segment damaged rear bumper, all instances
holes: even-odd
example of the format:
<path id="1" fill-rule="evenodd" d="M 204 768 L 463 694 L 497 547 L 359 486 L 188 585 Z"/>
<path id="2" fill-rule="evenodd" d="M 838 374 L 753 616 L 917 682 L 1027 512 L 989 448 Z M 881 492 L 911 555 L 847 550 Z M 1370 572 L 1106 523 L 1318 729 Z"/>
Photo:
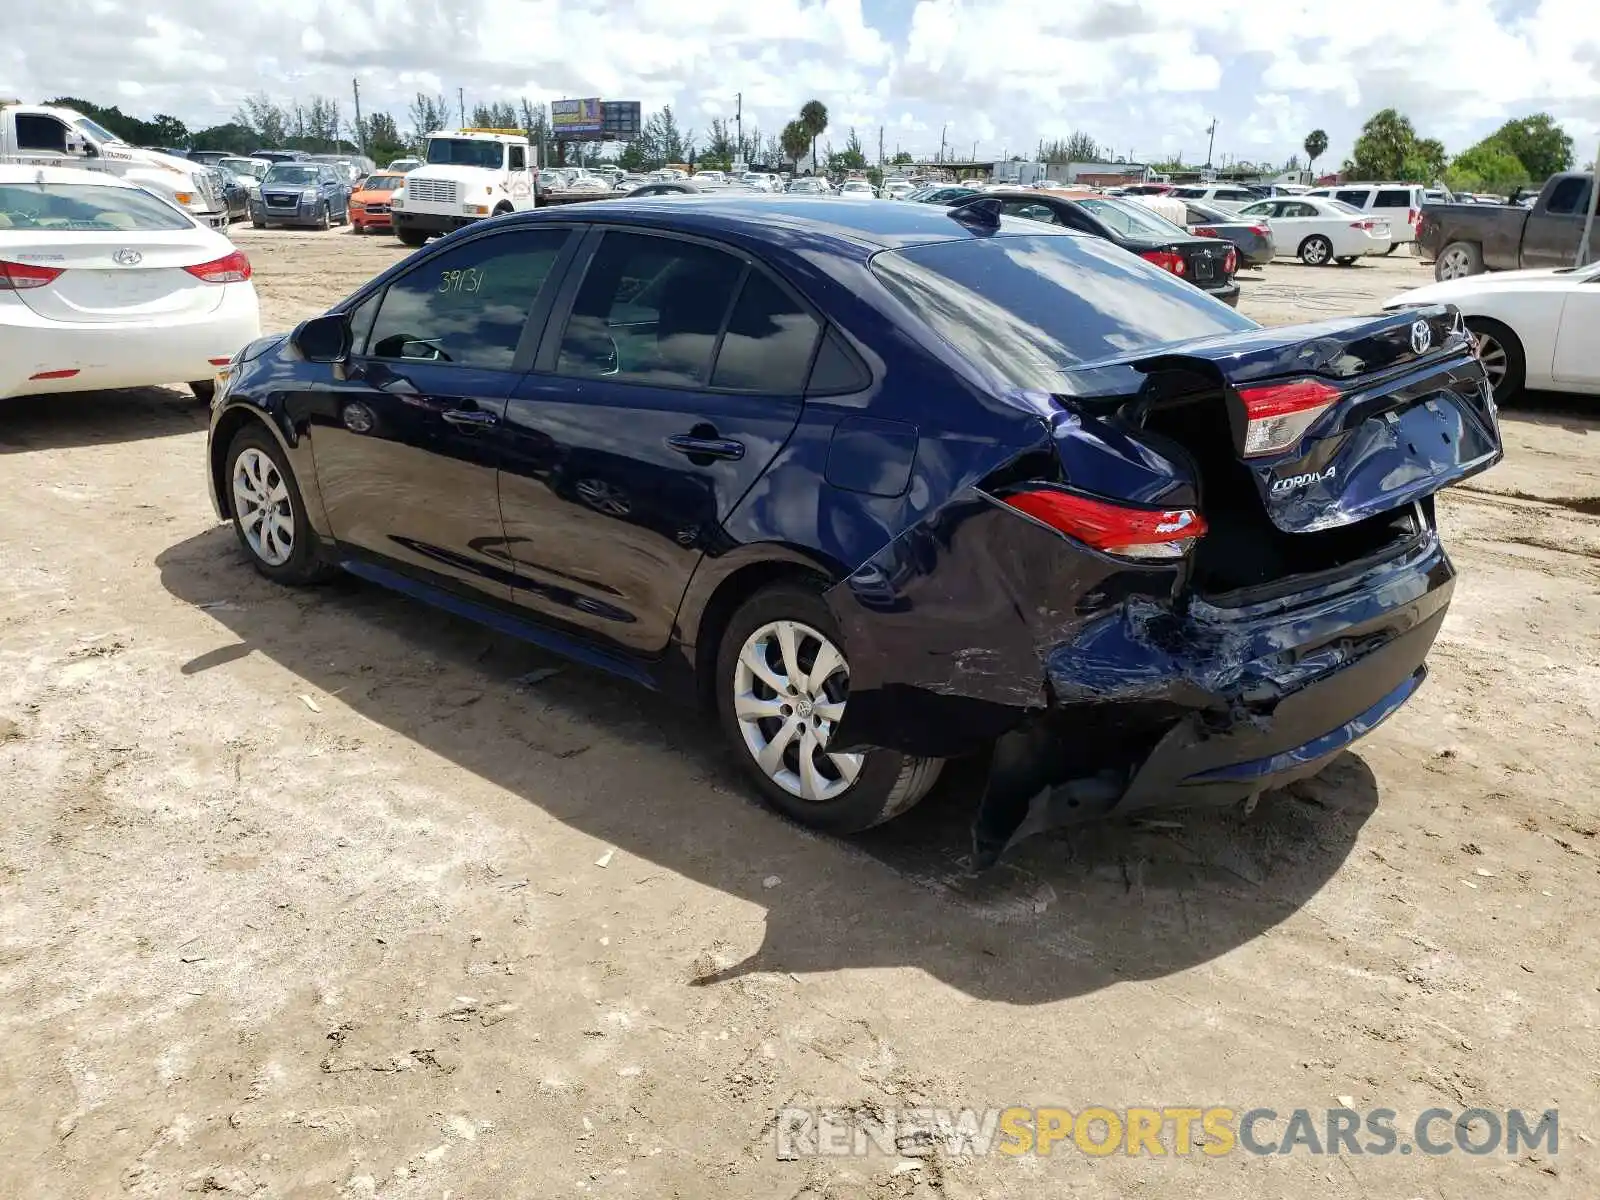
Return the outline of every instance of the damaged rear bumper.
<path id="1" fill-rule="evenodd" d="M 1317 773 L 1333 758 L 1400 708 L 1426 678 L 1425 660 L 1447 612 L 1455 572 L 1432 531 L 1405 555 L 1321 590 L 1230 610 L 1196 601 L 1182 618 L 1147 602 L 1131 602 L 1050 651 L 1045 662 L 1053 703 L 1000 738 L 974 830 L 978 859 L 991 862 L 1013 844 L 1043 830 L 1097 818 L 1167 807 L 1231 804 Z"/>

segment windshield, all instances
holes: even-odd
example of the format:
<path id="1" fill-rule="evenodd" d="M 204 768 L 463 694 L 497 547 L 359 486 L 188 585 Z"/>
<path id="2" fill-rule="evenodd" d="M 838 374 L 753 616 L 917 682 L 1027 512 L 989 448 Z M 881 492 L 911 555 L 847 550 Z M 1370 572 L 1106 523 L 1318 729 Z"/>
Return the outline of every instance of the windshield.
<path id="1" fill-rule="evenodd" d="M 81 131 L 97 142 L 118 143 L 123 140 L 111 133 L 88 118 L 80 116 L 74 120 L 73 124 Z"/>
<path id="2" fill-rule="evenodd" d="M 1163 218 L 1141 204 L 1105 198 L 1085 198 L 1077 201 L 1080 207 L 1120 236 L 1134 239 L 1153 238 L 1164 240 L 1187 236 L 1187 231 Z"/>
<path id="3" fill-rule="evenodd" d="M 398 175 L 376 174 L 367 178 L 361 186 L 363 190 L 376 191 L 392 191 L 403 185 L 403 176 Z"/>
<path id="4" fill-rule="evenodd" d="M 1082 364 L 1143 352 L 1169 343 L 1256 328 L 1255 323 L 1183 281 L 1098 238 L 1043 234 L 953 240 L 880 253 L 872 259 L 872 269 L 889 291 L 954 348 L 1011 387 L 1057 394 L 1075 391 L 1069 372 Z"/>
<path id="5" fill-rule="evenodd" d="M 167 231 L 191 229 L 194 223 L 173 207 L 140 189 L 92 184 L 4 184 L 0 186 L 0 225 L 9 230 L 37 229 L 96 232 Z"/>
<path id="6" fill-rule="evenodd" d="M 258 179 L 262 178 L 269 168 L 264 164 L 241 158 L 227 158 L 220 161 L 220 165 L 240 175 L 248 175 Z"/>
<path id="7" fill-rule="evenodd" d="M 319 177 L 319 167 L 293 164 L 280 164 L 272 167 L 267 173 L 262 182 L 266 184 L 276 184 L 301 186 L 317 184 Z"/>
<path id="8" fill-rule="evenodd" d="M 504 144 L 494 141 L 458 138 L 430 138 L 426 148 L 426 163 L 436 165 L 459 165 L 500 170 L 504 159 Z"/>

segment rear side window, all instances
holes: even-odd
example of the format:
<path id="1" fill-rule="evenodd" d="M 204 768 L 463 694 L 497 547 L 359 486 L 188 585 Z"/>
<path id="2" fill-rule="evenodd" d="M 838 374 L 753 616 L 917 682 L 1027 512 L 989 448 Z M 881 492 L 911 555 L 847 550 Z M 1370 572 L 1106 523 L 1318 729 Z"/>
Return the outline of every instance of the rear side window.
<path id="1" fill-rule="evenodd" d="M 1382 208 L 1408 208 L 1412 206 L 1412 197 L 1409 191 L 1396 189 L 1379 190 L 1373 207 Z"/>
<path id="2" fill-rule="evenodd" d="M 761 271 L 752 270 L 747 276 L 724 333 L 711 381 L 713 387 L 781 395 L 801 395 L 820 329 L 815 319 Z"/>
<path id="3" fill-rule="evenodd" d="M 88 184 L 0 184 L 0 230 L 66 230 L 92 232 L 174 231 L 194 228 L 187 216 L 143 190 Z"/>
<path id="4" fill-rule="evenodd" d="M 608 232 L 590 263 L 564 333 L 556 369 L 560 374 L 609 377 L 624 381 L 683 387 L 703 387 L 708 383 L 716 347 L 744 273 L 742 260 L 702 244 L 643 234 Z"/>
<path id="5" fill-rule="evenodd" d="M 1363 208 L 1370 193 L 1366 190 L 1357 189 L 1353 190 L 1341 190 L 1336 193 L 1337 199 L 1359 210 Z"/>
<path id="6" fill-rule="evenodd" d="M 1551 192 L 1547 205 L 1547 211 L 1556 214 L 1570 214 L 1587 212 L 1588 202 L 1588 180 L 1581 177 L 1570 177 L 1560 181 Z"/>
<path id="7" fill-rule="evenodd" d="M 429 258 L 388 285 L 370 331 L 368 355 L 380 359 L 452 364 L 483 369 L 509 369 L 535 300 L 548 279 L 569 234 L 564 229 L 510 231 L 472 240 Z"/>
<path id="8" fill-rule="evenodd" d="M 1254 323 L 1185 282 L 1100 239 L 1042 234 L 948 241 L 877 254 L 871 262 L 875 274 L 893 296 L 958 351 L 1012 387 L 1056 393 L 1075 390 L 1067 372 L 1078 365 L 1145 350 L 1179 340 L 1256 328 Z"/>

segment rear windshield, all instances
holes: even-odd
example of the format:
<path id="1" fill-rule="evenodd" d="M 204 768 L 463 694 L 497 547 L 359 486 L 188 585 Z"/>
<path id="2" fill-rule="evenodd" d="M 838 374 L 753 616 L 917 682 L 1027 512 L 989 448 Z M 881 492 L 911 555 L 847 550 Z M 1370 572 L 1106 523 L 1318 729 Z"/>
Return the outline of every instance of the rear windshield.
<path id="1" fill-rule="evenodd" d="M 172 231 L 194 228 L 190 219 L 160 199 L 134 188 L 83 184 L 0 184 L 0 231 L 22 229 L 56 229 L 92 232 L 143 231 Z"/>
<path id="2" fill-rule="evenodd" d="M 1105 198 L 1090 197 L 1077 201 L 1078 205 L 1119 236 L 1136 240 L 1147 238 L 1169 240 L 1175 237 L 1187 237 L 1187 231 L 1163 218 L 1153 210 L 1138 202 L 1128 202 Z"/>
<path id="3" fill-rule="evenodd" d="M 959 352 L 1013 387 L 1055 393 L 1073 391 L 1067 372 L 1082 364 L 1143 352 L 1166 343 L 1257 328 L 1255 323 L 1190 285 L 1100 238 L 1043 234 L 963 239 L 880 253 L 871 260 L 874 272 L 891 293 Z"/>

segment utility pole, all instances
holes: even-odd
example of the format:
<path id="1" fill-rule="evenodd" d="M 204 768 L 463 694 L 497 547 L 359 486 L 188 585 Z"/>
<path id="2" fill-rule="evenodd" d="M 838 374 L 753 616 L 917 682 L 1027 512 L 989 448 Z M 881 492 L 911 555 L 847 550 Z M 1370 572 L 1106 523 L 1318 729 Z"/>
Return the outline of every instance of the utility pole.
<path id="1" fill-rule="evenodd" d="M 742 130 L 742 91 L 736 94 L 736 111 L 737 151 L 735 157 L 742 162 L 744 158 L 744 146 Z"/>
<path id="2" fill-rule="evenodd" d="M 944 158 L 946 143 L 946 134 L 948 127 L 948 121 L 942 125 L 941 132 L 941 140 L 938 161 L 942 163 Z"/>
<path id="3" fill-rule="evenodd" d="M 878 165 L 881 170 L 885 163 L 884 150 L 884 127 L 880 124 L 879 139 L 879 146 Z"/>
<path id="4" fill-rule="evenodd" d="M 466 128 L 466 122 L 464 108 L 464 88 L 458 88 L 458 108 L 460 120 L 459 128 Z"/>
<path id="5" fill-rule="evenodd" d="M 1205 165 L 1209 169 L 1212 165 L 1212 154 L 1214 147 L 1214 138 L 1218 120 L 1214 117 L 1207 131 L 1209 136 L 1207 157 Z"/>
<path id="6" fill-rule="evenodd" d="M 976 162 L 977 154 L 978 140 L 975 139 L 973 143 L 973 146 L 970 161 Z"/>
<path id="7" fill-rule="evenodd" d="M 355 129 L 357 137 L 359 150 L 364 156 L 367 151 L 367 143 L 366 132 L 362 123 L 359 84 L 359 78 L 352 77 L 352 84 L 354 97 L 355 119 Z"/>

